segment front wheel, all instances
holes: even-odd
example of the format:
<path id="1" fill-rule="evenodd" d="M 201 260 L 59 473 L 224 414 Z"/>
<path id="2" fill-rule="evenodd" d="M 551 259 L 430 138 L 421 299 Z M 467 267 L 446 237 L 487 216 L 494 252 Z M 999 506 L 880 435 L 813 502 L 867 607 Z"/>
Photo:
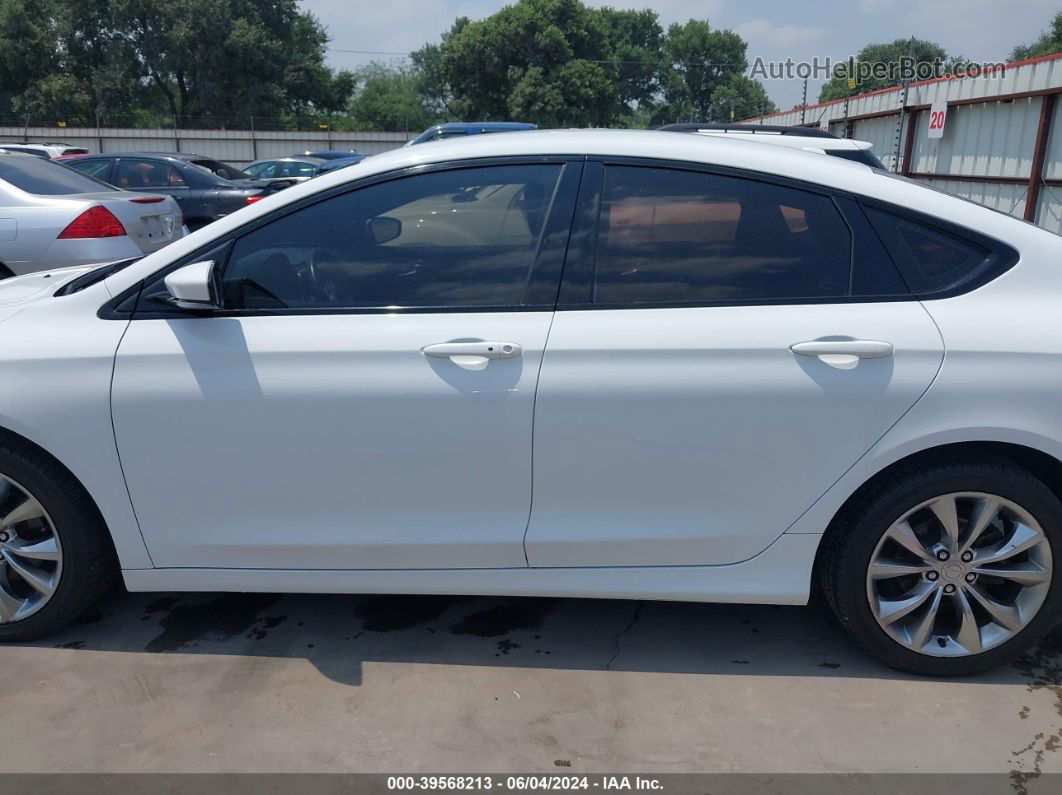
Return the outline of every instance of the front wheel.
<path id="1" fill-rule="evenodd" d="M 102 518 L 87 492 L 64 467 L 25 441 L 0 442 L 0 640 L 25 640 L 53 632 L 73 620 L 100 596 L 112 580 L 116 569 L 114 555 Z"/>
<path id="2" fill-rule="evenodd" d="M 922 674 L 948 676 L 973 674 L 1009 661 L 1042 639 L 1058 619 L 1062 598 L 1057 562 L 1062 563 L 1062 503 L 1042 482 L 1007 460 L 995 459 L 963 464 L 942 460 L 887 475 L 852 504 L 827 538 L 823 571 L 825 592 L 843 626 L 873 655 L 891 667 Z"/>

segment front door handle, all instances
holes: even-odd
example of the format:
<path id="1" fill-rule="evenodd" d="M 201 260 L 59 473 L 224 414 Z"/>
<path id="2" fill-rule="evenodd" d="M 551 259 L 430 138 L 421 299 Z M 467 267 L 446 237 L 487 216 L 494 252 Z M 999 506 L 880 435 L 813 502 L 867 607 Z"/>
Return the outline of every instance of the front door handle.
<path id="1" fill-rule="evenodd" d="M 488 341 L 481 342 L 453 342 L 433 344 L 423 347 L 422 352 L 428 357 L 448 358 L 454 363 L 467 369 L 484 369 L 490 360 L 518 358 L 523 351 L 520 345 L 512 342 Z"/>
<path id="2" fill-rule="evenodd" d="M 891 356 L 894 351 L 892 344 L 887 341 L 842 339 L 844 340 L 816 340 L 797 343 L 791 346 L 790 350 L 794 353 L 801 355 L 823 357 L 843 357 L 853 359 L 860 359 L 883 358 Z"/>

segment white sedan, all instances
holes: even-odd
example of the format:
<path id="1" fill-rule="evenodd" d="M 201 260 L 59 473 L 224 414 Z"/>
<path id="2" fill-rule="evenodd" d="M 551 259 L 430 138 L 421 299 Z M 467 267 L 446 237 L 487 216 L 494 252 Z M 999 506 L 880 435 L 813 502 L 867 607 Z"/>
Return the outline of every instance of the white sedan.
<path id="1" fill-rule="evenodd" d="M 966 674 L 1003 663 L 1042 639 L 1062 611 L 1062 413 L 1062 239 L 1028 224 L 863 165 L 753 141 L 651 132 L 519 132 L 401 149 L 277 193 L 128 266 L 25 276 L 0 285 L 0 640 L 45 634 L 78 616 L 119 572 L 129 590 L 502 594 L 800 604 L 821 587 L 855 640 L 887 665 L 934 676 Z"/>

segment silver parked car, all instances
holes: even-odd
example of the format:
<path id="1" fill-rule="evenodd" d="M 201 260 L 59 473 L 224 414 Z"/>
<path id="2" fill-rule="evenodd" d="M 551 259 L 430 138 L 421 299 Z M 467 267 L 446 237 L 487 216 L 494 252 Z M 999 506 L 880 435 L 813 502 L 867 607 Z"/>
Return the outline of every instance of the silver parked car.
<path id="1" fill-rule="evenodd" d="M 37 271 L 138 257 L 157 250 L 183 235 L 180 209 L 172 197 L 123 191 L 59 164 L 30 155 L 0 152 L 0 278 Z"/>
<path id="2" fill-rule="evenodd" d="M 273 186 L 287 186 L 305 181 L 317 175 L 321 166 L 329 161 L 323 158 L 304 156 L 288 156 L 277 158 L 268 158 L 256 161 L 243 168 L 246 173 L 259 180 L 268 180 Z"/>

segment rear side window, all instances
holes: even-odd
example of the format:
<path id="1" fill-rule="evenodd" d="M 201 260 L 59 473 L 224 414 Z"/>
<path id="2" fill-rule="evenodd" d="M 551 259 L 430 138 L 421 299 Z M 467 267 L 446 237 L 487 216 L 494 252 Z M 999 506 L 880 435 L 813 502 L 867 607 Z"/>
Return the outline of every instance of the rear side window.
<path id="1" fill-rule="evenodd" d="M 63 165 L 36 157 L 13 156 L 0 158 L 0 178 L 22 191 L 36 195 L 71 195 L 115 190 L 112 186 L 77 172 Z"/>
<path id="2" fill-rule="evenodd" d="M 234 244 L 223 277 L 224 303 L 228 309 L 430 307 L 467 307 L 518 306 L 524 302 L 561 166 L 552 163 L 471 168 L 421 174 L 369 185 L 295 211 L 241 237 Z"/>
<path id="3" fill-rule="evenodd" d="M 592 302 L 596 304 L 682 304 L 765 301 L 846 297 L 850 294 L 852 237 L 843 217 L 828 196 L 766 182 L 698 172 L 634 166 L 608 166 L 605 173 L 598 226 Z"/>
<path id="4" fill-rule="evenodd" d="M 964 287 L 969 288 L 1001 272 L 1016 260 L 1016 252 L 1004 245 L 972 233 L 964 234 L 917 221 L 904 215 L 896 214 L 873 207 L 865 207 L 867 215 L 889 252 L 911 291 L 918 296 L 947 292 Z"/>
<path id="5" fill-rule="evenodd" d="M 181 174 L 175 167 L 164 161 L 146 160 L 131 158 L 122 158 L 119 162 L 116 178 L 118 186 L 124 189 L 133 190 L 148 188 L 160 188 L 181 187 L 187 184 Z"/>

